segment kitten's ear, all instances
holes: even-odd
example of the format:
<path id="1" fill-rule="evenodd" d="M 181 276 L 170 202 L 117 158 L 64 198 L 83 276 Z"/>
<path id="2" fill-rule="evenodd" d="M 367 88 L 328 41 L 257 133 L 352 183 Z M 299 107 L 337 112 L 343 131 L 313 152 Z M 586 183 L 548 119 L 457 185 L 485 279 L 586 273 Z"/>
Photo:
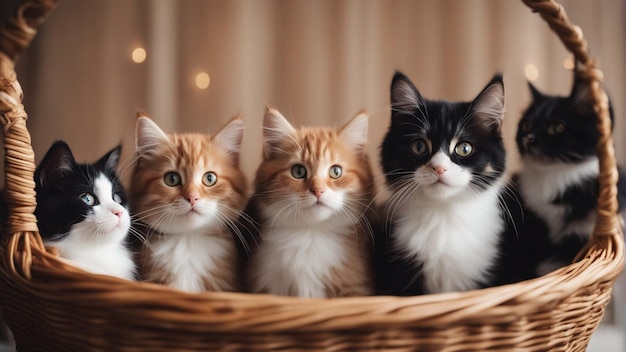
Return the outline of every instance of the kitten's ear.
<path id="1" fill-rule="evenodd" d="M 243 135 L 244 125 L 241 114 L 231 118 L 231 121 L 220 130 L 211 140 L 226 151 L 232 159 L 235 165 L 238 165 Z"/>
<path id="2" fill-rule="evenodd" d="M 473 101 L 471 109 L 471 114 L 474 119 L 478 119 L 479 124 L 485 128 L 490 129 L 494 128 L 497 131 L 499 131 L 504 117 L 505 99 L 503 79 L 501 74 L 496 74 L 479 95 Z"/>
<path id="3" fill-rule="evenodd" d="M 544 97 L 544 96 L 529 80 L 528 82 L 528 86 L 532 96 L 533 101 L 537 102 L 538 101 L 542 100 Z"/>
<path id="4" fill-rule="evenodd" d="M 413 114 L 419 107 L 423 105 L 423 99 L 419 92 L 410 79 L 400 71 L 397 71 L 392 79 L 390 97 L 392 109 L 392 116 L 395 111 L 409 114 Z"/>
<path id="5" fill-rule="evenodd" d="M 275 148 L 278 148 L 282 141 L 294 138 L 296 131 L 284 116 L 277 110 L 267 107 L 266 108 L 263 124 L 264 152 L 264 158 L 269 158 Z"/>
<path id="6" fill-rule="evenodd" d="M 111 150 L 107 153 L 100 159 L 95 164 L 102 166 L 103 169 L 108 170 L 117 170 L 121 156 L 122 146 L 121 144 Z"/>
<path id="7" fill-rule="evenodd" d="M 74 170 L 76 163 L 72 153 L 68 145 L 62 141 L 56 141 L 50 148 L 42 160 L 35 173 L 35 180 L 41 185 L 45 184 L 49 179 L 52 182 L 57 179 L 62 177 L 70 173 Z"/>
<path id="8" fill-rule="evenodd" d="M 576 105 L 589 106 L 593 101 L 591 91 L 588 82 L 581 78 L 575 76 L 571 93 L 570 94 L 570 98 Z"/>
<path id="9" fill-rule="evenodd" d="M 339 133 L 343 141 L 355 152 L 359 153 L 364 151 L 368 135 L 368 116 L 365 111 L 361 111 L 355 116 L 345 125 L 341 129 Z"/>
<path id="10" fill-rule="evenodd" d="M 144 115 L 138 115 L 136 122 L 135 139 L 136 152 L 138 156 L 142 156 L 151 155 L 156 149 L 156 147 L 169 143 L 169 137 L 160 129 L 158 125 L 149 118 Z"/>

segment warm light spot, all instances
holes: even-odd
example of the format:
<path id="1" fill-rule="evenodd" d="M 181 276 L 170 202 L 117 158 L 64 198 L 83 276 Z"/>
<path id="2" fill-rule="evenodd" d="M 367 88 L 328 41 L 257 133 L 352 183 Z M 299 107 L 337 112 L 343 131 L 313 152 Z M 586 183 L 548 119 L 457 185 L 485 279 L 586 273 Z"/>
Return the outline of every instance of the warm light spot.
<path id="1" fill-rule="evenodd" d="M 203 90 L 208 88 L 210 84 L 210 77 L 207 73 L 203 72 L 197 74 L 195 80 L 196 87 Z"/>
<path id="2" fill-rule="evenodd" d="M 131 57 L 134 63 L 142 63 L 146 60 L 147 54 L 145 49 L 140 47 L 133 49 Z"/>
<path id="3" fill-rule="evenodd" d="M 568 56 L 564 61 L 564 65 L 565 69 L 572 70 L 574 69 L 575 65 L 574 59 L 573 56 Z"/>
<path id="4" fill-rule="evenodd" d="M 533 64 L 527 64 L 525 68 L 525 74 L 526 78 L 530 81 L 534 81 L 538 79 L 539 75 L 539 72 L 537 67 Z"/>

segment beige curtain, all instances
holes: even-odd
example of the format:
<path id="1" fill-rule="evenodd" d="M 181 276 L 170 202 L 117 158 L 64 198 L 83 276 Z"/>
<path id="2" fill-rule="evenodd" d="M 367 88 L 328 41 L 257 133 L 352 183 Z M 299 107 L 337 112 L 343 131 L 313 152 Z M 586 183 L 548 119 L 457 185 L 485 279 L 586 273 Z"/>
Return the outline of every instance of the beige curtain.
<path id="1" fill-rule="evenodd" d="M 568 55 L 546 24 L 517 0 L 369 0 L 240 0 L 220 1 L 198 0 L 62 0 L 18 65 L 18 72 L 26 94 L 25 102 L 38 161 L 55 139 L 65 139 L 81 160 L 92 160 L 122 141 L 127 159 L 132 154 L 135 112 L 138 107 L 146 111 L 168 131 L 216 131 L 234 114 L 243 113 L 246 125 L 243 167 L 251 179 L 260 160 L 261 124 L 265 104 L 278 108 L 297 125 L 341 125 L 363 107 L 370 113 L 370 152 L 378 167 L 378 148 L 389 119 L 389 85 L 394 70 L 400 69 L 409 75 L 425 97 L 458 100 L 471 100 L 497 70 L 504 73 L 507 98 L 505 132 L 513 171 L 517 158 L 513 138 L 519 116 L 529 100 L 524 71 L 527 64 L 534 64 L 540 73 L 535 85 L 549 93 L 568 94 L 572 75 L 562 64 Z M 606 84 L 616 108 L 618 157 L 624 161 L 624 6 L 622 0 L 572 0 L 562 1 L 572 21 L 580 25 L 606 76 Z M 207 72 L 212 82 L 206 90 L 195 87 L 194 79 L 199 72 Z M 148 57 L 142 64 L 132 62 L 131 51 L 137 47 L 145 48 Z"/>

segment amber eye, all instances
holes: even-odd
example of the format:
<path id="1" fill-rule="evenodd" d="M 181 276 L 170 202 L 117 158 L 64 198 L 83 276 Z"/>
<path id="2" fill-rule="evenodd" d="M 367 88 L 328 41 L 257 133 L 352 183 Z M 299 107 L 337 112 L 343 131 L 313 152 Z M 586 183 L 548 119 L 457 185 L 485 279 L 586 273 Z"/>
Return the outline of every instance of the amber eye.
<path id="1" fill-rule="evenodd" d="M 559 122 L 555 122 L 548 124 L 548 126 L 546 128 L 547 133 L 551 135 L 556 135 L 561 133 L 565 130 L 565 126 L 563 123 Z"/>
<path id="2" fill-rule="evenodd" d="M 300 164 L 297 164 L 292 167 L 291 172 L 292 176 L 297 179 L 301 179 L 305 177 L 306 177 L 307 172 L 305 167 L 304 166 Z"/>
<path id="3" fill-rule="evenodd" d="M 429 151 L 429 147 L 427 142 L 423 139 L 417 139 L 412 141 L 410 146 L 413 153 L 419 156 L 426 155 Z"/>
<path id="4" fill-rule="evenodd" d="M 203 175 L 202 180 L 203 184 L 207 186 L 212 186 L 216 184 L 217 180 L 217 176 L 215 173 L 211 172 L 208 172 Z"/>
<path id="5" fill-rule="evenodd" d="M 473 148 L 471 144 L 467 142 L 462 142 L 458 144 L 457 144 L 454 150 L 456 154 L 462 157 L 467 157 L 471 155 L 473 151 Z"/>
<path id="6" fill-rule="evenodd" d="M 181 184 L 181 178 L 179 174 L 175 172 L 169 172 L 164 175 L 164 180 L 165 184 L 171 187 L 173 187 L 177 186 Z"/>
<path id="7" fill-rule="evenodd" d="M 525 121 L 521 123 L 521 128 L 523 132 L 529 132 L 531 130 L 532 126 L 531 122 Z"/>
<path id="8" fill-rule="evenodd" d="M 333 165 L 329 170 L 329 176 L 334 179 L 337 179 L 342 176 L 343 171 L 341 167 L 337 165 Z"/>

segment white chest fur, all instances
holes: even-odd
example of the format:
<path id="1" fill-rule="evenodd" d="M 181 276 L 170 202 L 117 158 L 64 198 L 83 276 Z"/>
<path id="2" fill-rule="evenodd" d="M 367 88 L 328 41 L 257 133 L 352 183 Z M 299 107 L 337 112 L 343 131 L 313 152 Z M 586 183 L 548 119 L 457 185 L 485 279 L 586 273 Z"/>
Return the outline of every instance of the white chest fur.
<path id="1" fill-rule="evenodd" d="M 426 293 L 436 293 L 468 290 L 478 288 L 477 283 L 489 280 L 489 271 L 497 259 L 500 235 L 504 227 L 504 223 L 498 201 L 499 192 L 501 188 L 497 186 L 479 194 L 465 195 L 446 201 L 426 201 L 422 199 L 408 199 L 397 207 L 394 233 L 396 253 L 422 264 Z"/>
<path id="2" fill-rule="evenodd" d="M 263 235 L 263 242 L 253 258 L 250 280 L 253 291 L 282 295 L 289 295 L 303 297 L 326 297 L 324 281 L 329 279 L 332 268 L 340 265 L 345 252 L 345 246 L 349 244 L 345 234 L 351 231 L 343 229 L 332 230 L 318 224 L 318 226 L 269 228 Z"/>
<path id="3" fill-rule="evenodd" d="M 194 292 L 199 292 L 204 290 L 203 281 L 211 278 L 207 274 L 215 269 L 217 260 L 226 256 L 229 254 L 228 246 L 232 246 L 232 242 L 228 238 L 224 238 L 208 236 L 206 233 L 191 233 L 165 235 L 151 242 L 151 259 L 156 266 L 167 270 L 169 275 L 173 279 L 169 286 L 182 290 Z"/>
<path id="4" fill-rule="evenodd" d="M 552 240 L 557 243 L 566 233 L 592 234 L 595 222 L 595 213 L 590 214 L 587 218 L 566 224 L 565 217 L 567 210 L 566 205 L 556 205 L 551 202 L 560 195 L 569 187 L 579 183 L 585 178 L 597 176 L 599 168 L 597 157 L 593 157 L 583 163 L 569 164 L 542 164 L 533 162 L 529 160 L 524 160 L 524 168 L 520 173 L 520 190 L 528 207 L 543 219 L 548 226 Z"/>
<path id="5" fill-rule="evenodd" d="M 129 250 L 122 244 L 110 244 L 101 246 L 94 248 L 83 246 L 77 246 L 67 241 L 49 243 L 47 244 L 57 247 L 62 257 L 70 260 L 71 264 L 76 266 L 84 270 L 97 274 L 111 275 L 129 280 L 134 280 L 135 270 L 135 265 L 131 257 Z"/>

